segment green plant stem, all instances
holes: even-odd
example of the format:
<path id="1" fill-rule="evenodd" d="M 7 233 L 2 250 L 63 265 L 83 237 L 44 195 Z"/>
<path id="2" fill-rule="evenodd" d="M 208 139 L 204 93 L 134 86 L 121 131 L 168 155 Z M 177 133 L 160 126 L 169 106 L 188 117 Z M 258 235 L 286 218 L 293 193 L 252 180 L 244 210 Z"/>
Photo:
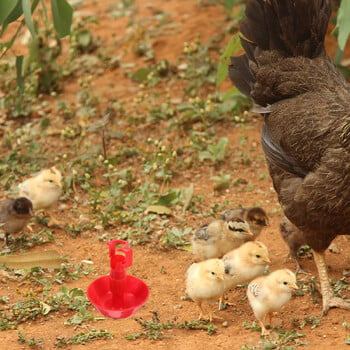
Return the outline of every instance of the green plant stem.
<path id="1" fill-rule="evenodd" d="M 12 44 L 7 46 L 5 50 L 4 50 L 0 56 L 0 59 L 2 59 L 6 54 L 9 50 L 11 48 L 12 48 L 13 43 L 17 37 L 24 24 L 24 20 L 22 20 L 16 31 L 11 40 Z"/>

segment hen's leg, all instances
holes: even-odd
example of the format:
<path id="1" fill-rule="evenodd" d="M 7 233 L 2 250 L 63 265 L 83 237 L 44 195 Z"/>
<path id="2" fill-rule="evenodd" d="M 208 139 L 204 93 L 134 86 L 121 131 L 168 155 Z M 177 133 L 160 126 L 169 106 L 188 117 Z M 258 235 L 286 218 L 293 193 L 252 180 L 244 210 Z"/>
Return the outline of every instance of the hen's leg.
<path id="1" fill-rule="evenodd" d="M 350 303 L 343 299 L 335 296 L 328 277 L 327 269 L 325 261 L 324 252 L 320 253 L 312 250 L 315 262 L 318 270 L 321 288 L 321 292 L 323 301 L 323 315 L 326 315 L 330 308 L 336 307 L 345 309 L 350 311 Z"/>

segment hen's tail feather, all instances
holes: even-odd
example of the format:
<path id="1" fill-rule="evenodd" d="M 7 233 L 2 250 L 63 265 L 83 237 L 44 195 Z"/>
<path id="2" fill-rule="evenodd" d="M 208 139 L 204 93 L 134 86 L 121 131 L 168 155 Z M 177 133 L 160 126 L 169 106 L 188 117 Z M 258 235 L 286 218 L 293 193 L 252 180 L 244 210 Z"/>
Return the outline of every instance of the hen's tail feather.
<path id="1" fill-rule="evenodd" d="M 255 102 L 264 105 L 270 104 L 284 98 L 291 97 L 308 90 L 307 83 L 304 78 L 304 68 L 300 64 L 300 60 L 294 63 L 295 58 L 303 57 L 307 66 L 307 60 L 324 55 L 324 40 L 331 11 L 330 0 L 249 0 L 246 9 L 246 18 L 242 21 L 240 29 L 242 34 L 241 42 L 246 54 L 233 59 L 229 71 L 230 78 L 237 87 L 244 93 L 253 98 Z M 285 74 L 288 70 L 288 80 L 291 87 L 289 92 L 284 83 L 283 92 L 278 84 L 286 82 Z M 296 75 L 292 77 L 295 69 Z M 285 59 L 289 59 L 288 63 Z"/>
<path id="2" fill-rule="evenodd" d="M 242 35 L 262 50 L 277 50 L 289 57 L 302 56 L 312 58 L 317 57 L 323 50 L 323 44 L 331 11 L 330 0 L 252 0 L 247 4 L 246 11 L 246 17 L 242 22 L 240 27 Z"/>
<path id="3" fill-rule="evenodd" d="M 235 77 L 235 86 L 245 95 L 249 96 L 255 79 L 249 68 L 249 63 L 248 59 L 246 55 L 243 55 L 238 57 L 231 57 L 231 64 L 229 68 L 229 74 L 230 78 Z"/>

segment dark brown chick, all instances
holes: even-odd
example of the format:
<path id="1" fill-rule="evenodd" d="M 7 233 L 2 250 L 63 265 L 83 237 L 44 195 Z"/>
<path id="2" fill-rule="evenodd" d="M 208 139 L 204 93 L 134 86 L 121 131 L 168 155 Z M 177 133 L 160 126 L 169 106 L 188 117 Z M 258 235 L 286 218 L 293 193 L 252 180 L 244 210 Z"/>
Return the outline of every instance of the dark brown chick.
<path id="1" fill-rule="evenodd" d="M 6 247 L 8 244 L 8 238 L 9 234 L 13 234 L 21 232 L 30 220 L 32 213 L 33 208 L 32 203 L 29 199 L 22 197 L 14 199 L 8 199 L 0 201 L 0 229 L 4 230 L 5 236 L 4 241 Z"/>
<path id="2" fill-rule="evenodd" d="M 249 224 L 250 230 L 253 234 L 251 240 L 255 240 L 260 234 L 263 228 L 269 224 L 268 216 L 267 215 L 263 208 L 259 207 L 250 207 L 244 208 L 234 208 L 226 210 L 222 213 L 222 220 L 229 221 L 236 217 L 240 218 L 244 220 Z"/>
<path id="3" fill-rule="evenodd" d="M 252 98 L 255 103 L 263 107 L 260 112 L 265 116 L 262 134 L 262 144 L 272 181 L 285 215 L 303 234 L 305 241 L 312 249 L 320 280 L 324 314 L 332 307 L 350 308 L 350 303 L 340 298 L 336 297 L 329 281 L 324 252 L 336 236 L 350 234 L 350 87 L 325 52 L 324 41 L 331 12 L 330 0 L 249 0 L 246 9 L 246 18 L 242 21 L 240 29 L 242 34 L 241 41 L 246 54 L 232 58 L 230 69 L 230 78 L 241 91 Z"/>
<path id="4" fill-rule="evenodd" d="M 299 230 L 296 226 L 291 223 L 286 216 L 283 216 L 280 221 L 280 232 L 283 239 L 289 247 L 289 256 L 292 258 L 296 265 L 296 273 L 306 273 L 301 267 L 299 262 L 297 253 L 300 247 L 306 245 L 306 244 L 303 232 Z"/>

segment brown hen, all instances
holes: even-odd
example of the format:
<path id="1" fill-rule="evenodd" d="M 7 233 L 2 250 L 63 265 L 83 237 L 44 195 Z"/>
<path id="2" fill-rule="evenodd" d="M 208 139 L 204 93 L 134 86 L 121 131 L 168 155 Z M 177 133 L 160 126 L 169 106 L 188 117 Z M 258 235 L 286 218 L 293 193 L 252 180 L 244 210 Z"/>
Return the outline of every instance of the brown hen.
<path id="1" fill-rule="evenodd" d="M 244 93 L 252 98 L 255 103 L 263 107 L 265 122 L 262 133 L 262 144 L 272 180 L 284 213 L 292 223 L 302 231 L 306 243 L 312 248 L 320 279 L 324 314 L 332 307 L 340 307 L 350 309 L 350 304 L 342 299 L 335 296 L 330 284 L 323 253 L 336 236 L 350 234 L 350 88 L 325 52 L 324 40 L 331 12 L 330 0 L 249 0 L 246 9 L 246 18 L 241 22 L 242 44 L 246 54 L 239 57 L 233 57 L 229 73 L 234 84 Z"/>

